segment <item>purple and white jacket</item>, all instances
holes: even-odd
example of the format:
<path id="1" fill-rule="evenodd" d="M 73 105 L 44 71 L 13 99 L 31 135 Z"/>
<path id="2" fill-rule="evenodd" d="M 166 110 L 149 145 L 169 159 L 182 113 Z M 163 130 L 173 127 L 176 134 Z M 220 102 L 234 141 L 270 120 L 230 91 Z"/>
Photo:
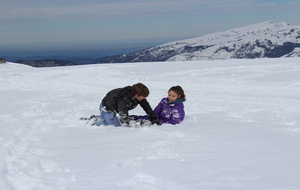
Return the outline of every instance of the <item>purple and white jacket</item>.
<path id="1" fill-rule="evenodd" d="M 182 99 L 179 99 L 175 101 L 168 103 L 168 102 L 167 98 L 163 98 L 154 110 L 158 120 L 159 120 L 160 124 L 172 124 L 174 125 L 179 123 L 184 120 L 185 114 L 183 102 L 186 100 Z"/>
<path id="2" fill-rule="evenodd" d="M 179 99 L 175 101 L 168 103 L 168 102 L 167 98 L 163 98 L 154 110 L 155 113 L 158 120 L 159 120 L 160 124 L 172 124 L 174 125 L 179 123 L 184 120 L 185 114 L 183 102 L 186 100 L 184 99 Z M 135 120 L 149 120 L 149 116 L 142 116 L 130 115 L 129 118 Z"/>

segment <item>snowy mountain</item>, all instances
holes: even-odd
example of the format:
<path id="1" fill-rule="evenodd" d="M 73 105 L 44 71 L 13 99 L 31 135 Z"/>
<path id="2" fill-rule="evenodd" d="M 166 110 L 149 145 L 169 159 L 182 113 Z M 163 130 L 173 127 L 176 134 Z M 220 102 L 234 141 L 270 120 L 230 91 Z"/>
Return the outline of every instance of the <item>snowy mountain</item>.
<path id="1" fill-rule="evenodd" d="M 0 190 L 300 190 L 300 153 L 299 149 L 300 139 L 300 57 L 292 58 L 198 61 L 114 64 L 100 64 L 60 67 L 35 68 L 30 66 L 12 63 L 0 64 Z M 127 86 L 141 81 L 151 90 L 148 99 L 151 106 L 155 107 L 163 97 L 167 97 L 167 90 L 174 85 L 181 85 L 187 96 L 185 107 L 186 116 L 183 122 L 177 125 L 165 125 L 139 128 L 104 126 L 91 126 L 78 118 L 99 113 L 99 103 L 108 91 L 114 88 Z M 143 109 L 139 106 L 128 113 L 140 115 L 144 114 Z"/>
<path id="2" fill-rule="evenodd" d="M 251 25 L 245 27 L 232 29 L 224 32 L 219 32 L 195 38 L 179 41 L 172 42 L 129 54 L 119 55 L 100 61 L 103 62 L 112 63 L 123 62 L 144 62 L 167 61 L 211 60 L 222 59 L 266 58 L 291 57 L 300 57 L 300 26 L 292 26 L 285 22 L 279 23 L 269 21 L 262 23 Z"/>

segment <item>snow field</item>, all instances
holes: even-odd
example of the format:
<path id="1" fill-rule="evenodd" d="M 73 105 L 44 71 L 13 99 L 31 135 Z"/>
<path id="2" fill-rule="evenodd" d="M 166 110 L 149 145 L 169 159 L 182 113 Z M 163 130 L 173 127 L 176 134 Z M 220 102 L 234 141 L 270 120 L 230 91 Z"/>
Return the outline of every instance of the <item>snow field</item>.
<path id="1" fill-rule="evenodd" d="M 300 71 L 299 58 L 281 59 L 232 60 L 212 61 L 145 63 L 108 64 L 47 68 L 35 68 L 11 63 L 0 65 L 1 94 L 0 111 L 0 190 L 63 189 L 142 189 L 156 190 L 167 189 L 185 190 L 202 189 L 222 189 L 226 190 L 255 189 L 297 190 L 300 185 L 300 154 L 299 150 L 300 134 L 300 101 L 299 97 Z M 111 89 L 131 85 L 141 81 L 151 90 L 148 99 L 153 109 L 161 98 L 165 97 L 169 88 L 174 85 L 181 85 L 186 92 L 187 98 L 185 104 L 186 118 L 180 125 L 167 125 L 144 128 L 133 128 L 105 126 L 95 127 L 77 119 L 99 113 L 98 106 L 105 94 Z M 141 108 L 135 108 L 130 114 L 144 114 Z"/>

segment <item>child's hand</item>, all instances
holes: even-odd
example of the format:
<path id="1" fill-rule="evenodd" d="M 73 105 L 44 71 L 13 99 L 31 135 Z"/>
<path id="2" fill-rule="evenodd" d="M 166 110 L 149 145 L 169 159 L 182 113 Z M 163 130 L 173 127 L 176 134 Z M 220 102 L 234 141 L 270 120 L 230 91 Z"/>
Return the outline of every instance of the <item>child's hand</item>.
<path id="1" fill-rule="evenodd" d="M 157 120 L 156 116 L 154 112 L 152 112 L 149 117 L 150 117 L 150 120 L 152 124 L 155 124 L 160 125 L 160 123 L 158 119 Z"/>

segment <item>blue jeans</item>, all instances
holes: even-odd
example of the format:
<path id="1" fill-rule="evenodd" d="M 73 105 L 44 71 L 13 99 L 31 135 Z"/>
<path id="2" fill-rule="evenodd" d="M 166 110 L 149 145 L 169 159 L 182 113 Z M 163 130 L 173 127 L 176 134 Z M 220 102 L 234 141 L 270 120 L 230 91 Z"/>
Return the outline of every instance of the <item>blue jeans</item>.
<path id="1" fill-rule="evenodd" d="M 95 117 L 100 118 L 96 120 L 99 120 L 95 122 L 95 125 L 99 125 L 97 126 L 103 125 L 107 126 L 108 125 L 112 125 L 116 127 L 121 126 L 120 122 L 115 113 L 111 112 L 106 110 L 102 103 L 100 105 L 100 115 Z"/>

